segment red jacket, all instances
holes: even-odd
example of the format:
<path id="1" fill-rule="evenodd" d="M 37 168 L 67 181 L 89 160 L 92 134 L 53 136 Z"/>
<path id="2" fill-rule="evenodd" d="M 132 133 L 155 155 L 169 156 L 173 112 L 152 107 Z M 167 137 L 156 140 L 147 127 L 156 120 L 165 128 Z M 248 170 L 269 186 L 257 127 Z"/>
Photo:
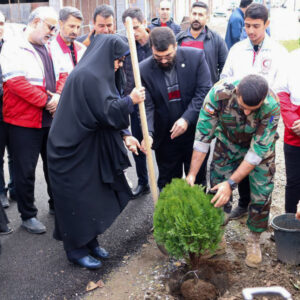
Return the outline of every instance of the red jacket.
<path id="1" fill-rule="evenodd" d="M 44 86 L 36 86 L 29 83 L 23 76 L 19 76 L 10 79 L 3 83 L 3 120 L 7 123 L 14 125 L 23 127 L 36 128 L 42 128 L 42 118 L 43 110 L 46 104 L 48 97 Z M 62 73 L 59 80 L 56 85 L 57 93 L 61 93 L 61 82 L 64 82 L 67 74 Z"/>
<path id="2" fill-rule="evenodd" d="M 18 126 L 32 128 L 42 128 L 42 122 L 43 110 L 47 102 L 48 98 L 45 86 L 45 76 L 43 63 L 37 52 L 24 35 L 17 40 L 10 40 L 5 43 L 2 49 L 0 58 L 3 75 L 3 120 L 7 123 Z M 56 77 L 56 92 L 59 93 L 63 86 L 62 81 L 67 74 L 61 73 Z"/>
<path id="3" fill-rule="evenodd" d="M 295 121 L 300 119 L 300 106 L 292 104 L 290 100 L 290 94 L 285 92 L 279 92 L 278 95 L 280 99 L 280 103 L 281 111 L 282 116 L 285 127 L 284 140 L 285 143 L 290 145 L 300 147 L 300 137 L 293 133 L 294 132 L 290 129 Z"/>

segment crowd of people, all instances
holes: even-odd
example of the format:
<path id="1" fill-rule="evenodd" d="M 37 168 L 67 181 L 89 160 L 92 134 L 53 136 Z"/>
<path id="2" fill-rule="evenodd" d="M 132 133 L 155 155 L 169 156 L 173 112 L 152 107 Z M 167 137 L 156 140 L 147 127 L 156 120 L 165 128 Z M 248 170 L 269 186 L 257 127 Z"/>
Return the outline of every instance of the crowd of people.
<path id="1" fill-rule="evenodd" d="M 101 268 L 101 259 L 109 258 L 109 253 L 98 244 L 97 237 L 109 227 L 126 206 L 128 202 L 150 192 L 147 172 L 145 143 L 141 128 L 138 103 L 145 102 L 149 133 L 149 142 L 154 152 L 159 173 L 157 183 L 160 192 L 173 178 L 182 178 L 184 174 L 189 185 L 201 184 L 216 193 L 212 201 L 215 207 L 222 207 L 228 215 L 227 221 L 248 215 L 247 225 L 249 229 L 245 262 L 250 267 L 258 267 L 262 261 L 259 236 L 267 229 L 275 174 L 275 143 L 278 138 L 277 127 L 281 115 L 285 124 L 284 149 L 287 176 L 285 210 L 300 219 L 300 166 L 297 157 L 300 151 L 300 88 L 298 82 L 300 78 L 300 49 L 290 54 L 270 36 L 268 10 L 264 5 L 243 0 L 230 17 L 225 40 L 218 33 L 207 26 L 210 13 L 207 4 L 201 1 L 194 2 L 190 8 L 189 27 L 182 31 L 171 17 L 171 2 L 162 0 L 159 9 L 159 17 L 152 20 L 149 26 L 141 9 L 132 6 L 123 12 L 122 21 L 131 16 L 143 88 L 136 89 L 127 38 L 116 32 L 114 9 L 107 4 L 96 7 L 93 17 L 93 28 L 87 35 L 79 36 L 83 19 L 82 13 L 75 7 L 64 7 L 58 13 L 52 7 L 40 7 L 31 12 L 28 23 L 21 37 L 5 41 L 1 38 L 0 61 L 2 76 L 1 92 L 0 149 L 0 234 L 12 233 L 4 208 L 9 207 L 11 201 L 16 201 L 24 229 L 33 234 L 46 233 L 46 227 L 37 217 L 34 194 L 35 174 L 38 159 L 41 154 L 49 199 L 49 213 L 55 217 L 54 239 L 62 240 L 68 261 L 89 269 Z M 134 188 L 129 187 L 124 171 L 130 166 L 127 150 L 133 152 L 138 183 Z M 6 148 L 8 155 L 10 182 L 5 186 L 3 170 L 3 159 Z M 232 192 L 237 187 L 239 192 L 239 204 L 232 210 Z M 207 183 L 208 154 L 211 150 L 213 159 L 210 168 L 210 179 Z M 0 13 L 0 37 L 3 36 L 4 16 Z"/>

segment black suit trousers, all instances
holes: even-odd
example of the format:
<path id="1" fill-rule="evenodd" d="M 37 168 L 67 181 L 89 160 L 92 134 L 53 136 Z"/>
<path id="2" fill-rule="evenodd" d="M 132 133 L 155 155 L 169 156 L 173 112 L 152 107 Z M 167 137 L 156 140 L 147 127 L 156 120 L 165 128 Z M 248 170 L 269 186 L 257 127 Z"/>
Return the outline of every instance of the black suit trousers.
<path id="1" fill-rule="evenodd" d="M 176 140 L 176 137 L 173 141 L 169 137 L 164 140 L 155 151 L 156 159 L 159 171 L 158 184 L 159 189 L 162 190 L 166 184 L 170 183 L 173 178 L 182 178 L 184 169 L 185 174 L 187 175 L 189 171 L 193 149 L 194 139 L 193 136 L 188 138 L 185 140 Z M 206 187 L 206 177 L 208 154 L 205 160 L 202 165 L 200 170 L 197 175 L 195 183 L 201 184 Z"/>

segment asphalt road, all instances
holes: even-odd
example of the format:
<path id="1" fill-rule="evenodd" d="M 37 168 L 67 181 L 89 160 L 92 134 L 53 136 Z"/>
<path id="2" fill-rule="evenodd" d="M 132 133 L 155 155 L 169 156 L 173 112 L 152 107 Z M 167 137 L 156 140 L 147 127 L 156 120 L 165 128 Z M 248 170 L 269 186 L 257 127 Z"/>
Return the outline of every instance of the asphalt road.
<path id="1" fill-rule="evenodd" d="M 73 265 L 67 261 L 61 242 L 56 241 L 52 237 L 54 217 L 48 214 L 48 198 L 41 163 L 39 162 L 36 175 L 36 203 L 39 210 L 38 217 L 47 227 L 47 233 L 40 235 L 30 234 L 20 227 L 21 222 L 15 201 L 6 211 L 14 229 L 12 234 L 1 238 L 3 251 L 0 257 L 0 300 L 55 299 L 78 299 L 85 290 L 87 283 L 91 280 L 97 281 L 104 278 L 106 274 L 119 264 L 123 256 L 136 250 L 144 243 L 152 225 L 153 204 L 150 195 L 131 201 L 109 230 L 99 237 L 100 244 L 111 252 L 111 258 L 103 263 L 103 267 L 97 271 L 89 271 Z M 135 185 L 137 180 L 131 167 L 128 171 L 128 175 Z"/>

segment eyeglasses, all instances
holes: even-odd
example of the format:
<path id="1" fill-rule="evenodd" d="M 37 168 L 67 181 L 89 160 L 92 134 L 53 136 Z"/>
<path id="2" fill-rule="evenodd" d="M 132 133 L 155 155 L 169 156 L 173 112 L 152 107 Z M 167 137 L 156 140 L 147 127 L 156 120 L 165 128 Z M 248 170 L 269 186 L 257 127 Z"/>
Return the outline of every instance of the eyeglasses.
<path id="1" fill-rule="evenodd" d="M 41 20 L 48 26 L 49 31 L 52 32 L 52 31 L 57 32 L 57 30 L 58 30 L 56 26 L 45 21 L 45 20 Z"/>

